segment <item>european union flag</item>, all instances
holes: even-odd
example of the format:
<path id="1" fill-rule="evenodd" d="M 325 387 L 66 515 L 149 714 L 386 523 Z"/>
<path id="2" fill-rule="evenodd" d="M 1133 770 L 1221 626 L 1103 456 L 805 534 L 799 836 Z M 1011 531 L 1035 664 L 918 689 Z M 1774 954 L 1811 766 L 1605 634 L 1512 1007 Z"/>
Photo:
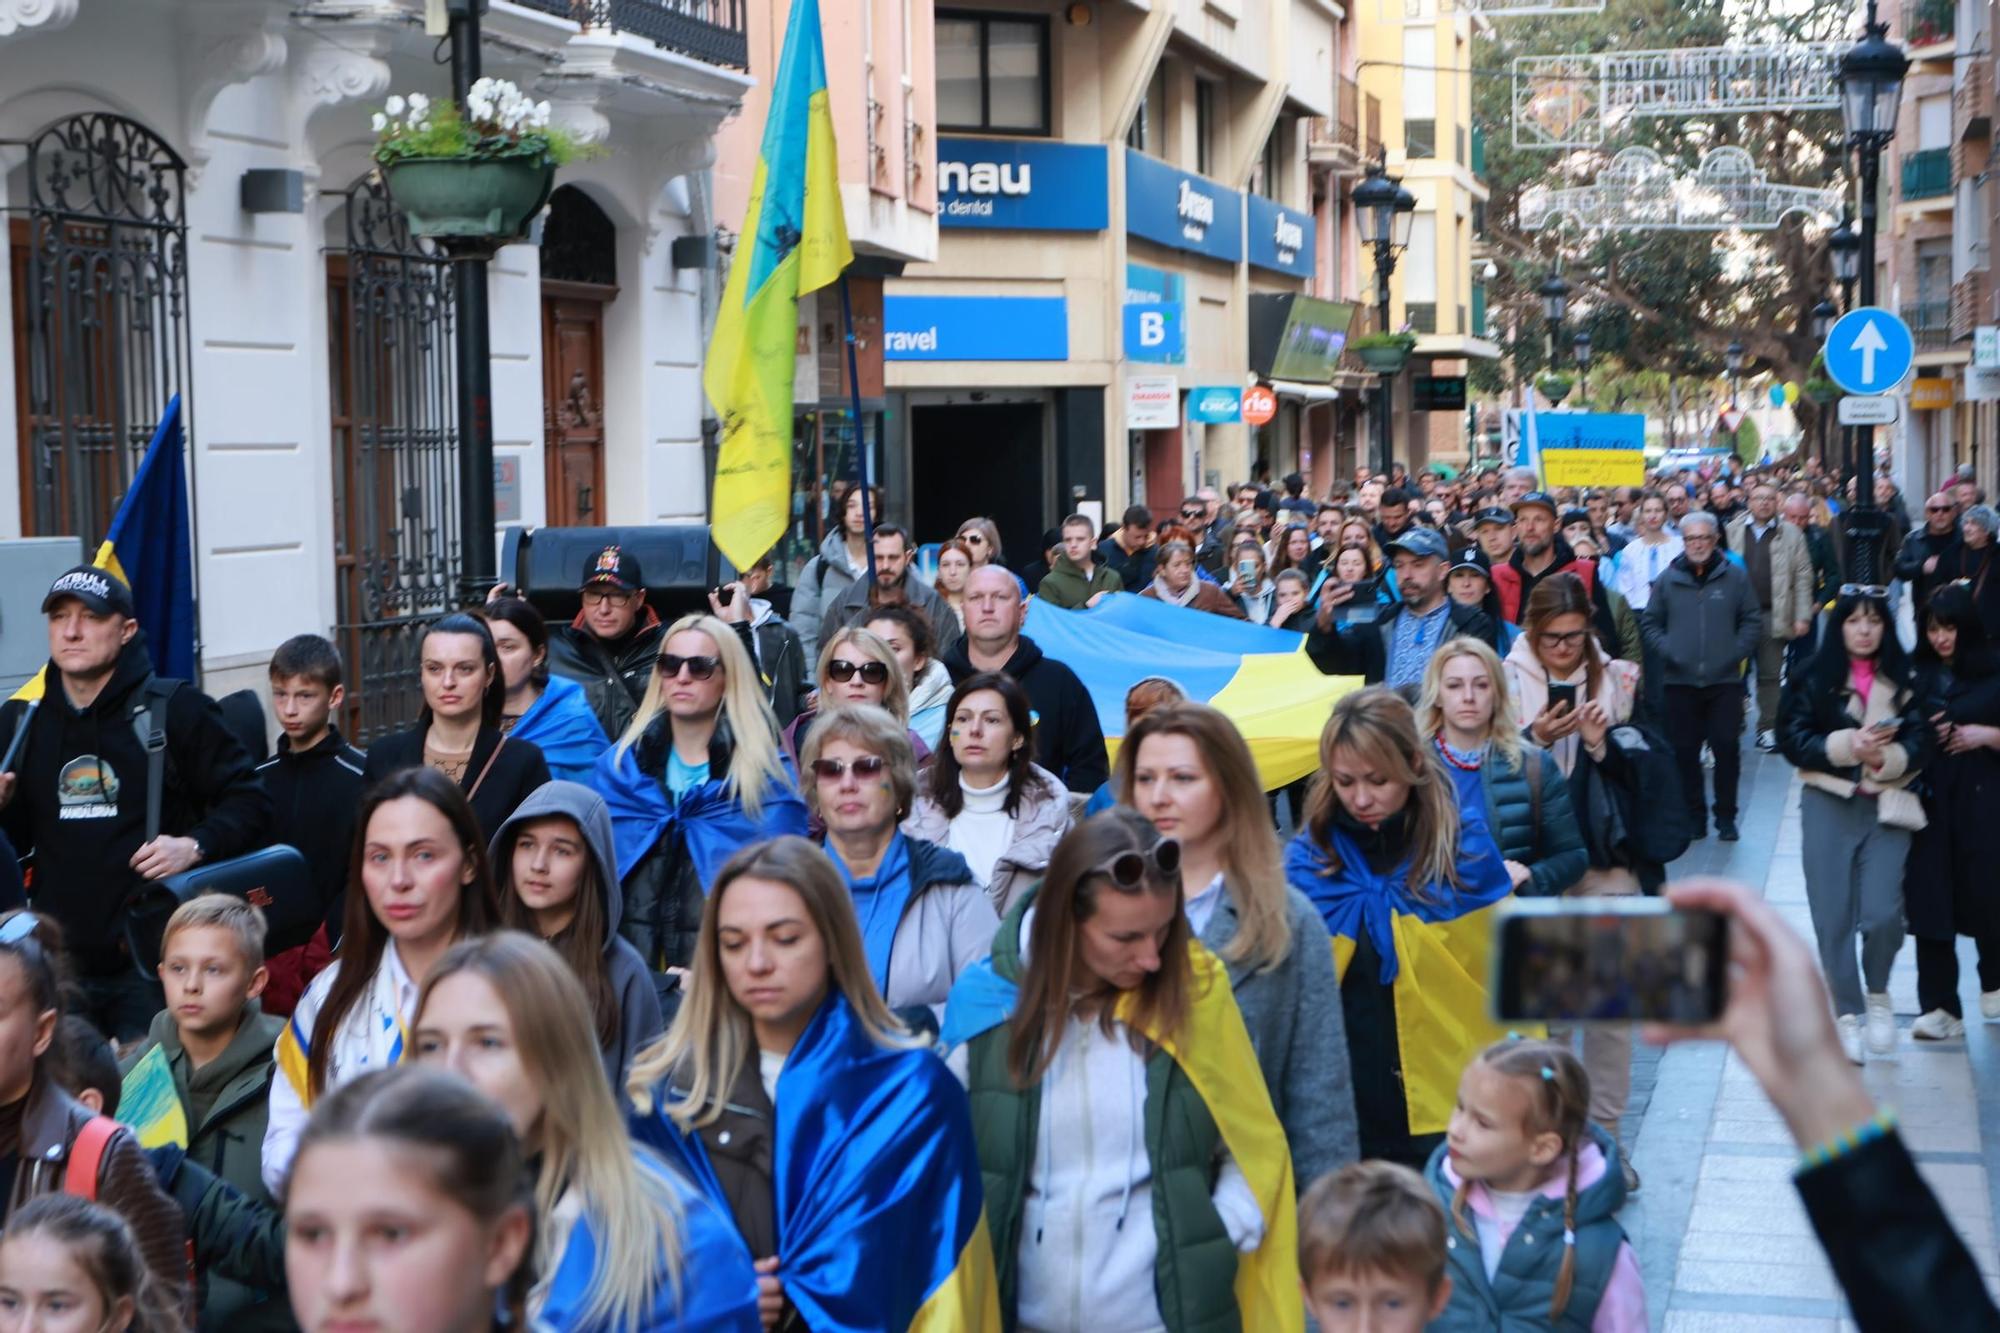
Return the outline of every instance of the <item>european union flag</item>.
<path id="1" fill-rule="evenodd" d="M 158 673 L 165 677 L 192 681 L 196 671 L 193 542 L 188 503 L 180 395 L 176 394 L 170 401 L 93 563 L 117 575 L 131 588 L 138 619 Z"/>

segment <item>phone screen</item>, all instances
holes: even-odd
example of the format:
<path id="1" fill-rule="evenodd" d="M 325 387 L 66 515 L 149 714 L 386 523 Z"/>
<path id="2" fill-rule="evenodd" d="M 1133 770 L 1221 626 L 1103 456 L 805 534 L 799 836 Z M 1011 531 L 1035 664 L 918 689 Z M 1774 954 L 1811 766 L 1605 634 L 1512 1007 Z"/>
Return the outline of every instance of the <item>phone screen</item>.
<path id="1" fill-rule="evenodd" d="M 1713 912 L 1677 910 L 1658 898 L 1608 899 L 1516 899 L 1502 911 L 1496 962 L 1495 1011 L 1501 1021 L 1617 1025 L 1644 1021 L 1700 1025 L 1719 1018 L 1727 999 L 1727 920 Z"/>
<path id="2" fill-rule="evenodd" d="M 1555 710 L 1566 704 L 1573 712 L 1576 706 L 1578 687 L 1572 683 L 1550 683 L 1548 691 L 1548 702 L 1550 710 Z"/>

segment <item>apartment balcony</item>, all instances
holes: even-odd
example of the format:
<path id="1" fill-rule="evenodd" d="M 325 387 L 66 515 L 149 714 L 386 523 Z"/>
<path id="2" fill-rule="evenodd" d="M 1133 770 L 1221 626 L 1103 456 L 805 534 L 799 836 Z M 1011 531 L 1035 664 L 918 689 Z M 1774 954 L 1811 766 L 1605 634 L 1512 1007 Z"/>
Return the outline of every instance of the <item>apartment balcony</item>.
<path id="1" fill-rule="evenodd" d="M 1902 306 L 1901 317 L 1912 331 L 1915 347 L 1920 351 L 1941 349 L 1949 346 L 1952 340 L 1952 300 L 1924 301 Z"/>
<path id="2" fill-rule="evenodd" d="M 1950 148 L 1934 148 L 1905 154 L 1901 160 L 1901 197 L 1904 202 L 1948 196 L 1952 188 L 1952 168 Z"/>
<path id="3" fill-rule="evenodd" d="M 1993 97 L 1992 64 L 1987 59 L 1973 58 L 1960 63 L 1958 74 L 1959 81 L 1953 91 L 1953 136 L 1955 144 L 1969 139 L 1982 140 L 1990 135 Z"/>
<path id="4" fill-rule="evenodd" d="M 1949 315 L 1949 336 L 1951 341 L 1958 342 L 1972 338 L 1974 328 L 1986 322 L 1985 316 L 1989 307 L 1989 275 L 1987 271 L 1974 269 L 1952 286 Z"/>
<path id="5" fill-rule="evenodd" d="M 1901 12 L 1903 37 L 1911 59 L 1919 61 L 1951 58 L 1955 44 L 1956 30 L 1956 0 L 1903 0 Z"/>
<path id="6" fill-rule="evenodd" d="M 652 42 L 657 46 L 710 64 L 740 69 L 748 69 L 746 0 L 516 0 L 527 8 L 572 19 L 587 29 L 626 33 Z"/>
<path id="7" fill-rule="evenodd" d="M 1308 159 L 1310 163 L 1331 165 L 1337 172 L 1350 173 L 1358 169 L 1361 159 L 1360 102 L 1356 81 L 1341 77 L 1336 80 L 1335 99 L 1336 115 L 1308 118 Z"/>
<path id="8" fill-rule="evenodd" d="M 1381 160 L 1385 155 L 1386 151 L 1382 134 L 1382 120 L 1380 99 L 1371 93 L 1365 99 L 1363 155 L 1366 160 Z"/>

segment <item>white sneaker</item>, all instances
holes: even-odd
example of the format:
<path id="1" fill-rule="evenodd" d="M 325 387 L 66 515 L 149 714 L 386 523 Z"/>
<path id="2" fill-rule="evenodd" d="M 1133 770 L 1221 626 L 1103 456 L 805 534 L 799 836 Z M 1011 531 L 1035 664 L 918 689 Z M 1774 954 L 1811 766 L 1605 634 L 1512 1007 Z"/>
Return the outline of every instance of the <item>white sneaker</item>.
<path id="1" fill-rule="evenodd" d="M 1961 1038 L 1964 1034 L 1964 1022 L 1941 1009 L 1935 1009 L 1914 1020 L 1911 1031 L 1914 1039 L 1928 1041 L 1943 1041 Z"/>
<path id="2" fill-rule="evenodd" d="M 1988 1021 L 2000 1020 L 2000 990 L 1993 991 L 1982 991 L 1979 1003 L 1980 1011 L 1983 1018 Z"/>
<path id="3" fill-rule="evenodd" d="M 1896 1031 L 1894 1011 L 1890 997 L 1885 993 L 1868 993 L 1866 997 L 1866 1036 L 1869 1053 L 1879 1055 L 1893 1055 L 1896 1049 Z"/>
<path id="4" fill-rule="evenodd" d="M 1865 1065 L 1864 1043 L 1861 1017 L 1857 1015 L 1840 1015 L 1837 1019 L 1837 1027 L 1841 1046 L 1851 1062 L 1856 1065 Z"/>
<path id="5" fill-rule="evenodd" d="M 1767 728 L 1759 732 L 1756 743 L 1758 749 L 1767 752 L 1775 751 L 1777 747 L 1775 731 Z"/>

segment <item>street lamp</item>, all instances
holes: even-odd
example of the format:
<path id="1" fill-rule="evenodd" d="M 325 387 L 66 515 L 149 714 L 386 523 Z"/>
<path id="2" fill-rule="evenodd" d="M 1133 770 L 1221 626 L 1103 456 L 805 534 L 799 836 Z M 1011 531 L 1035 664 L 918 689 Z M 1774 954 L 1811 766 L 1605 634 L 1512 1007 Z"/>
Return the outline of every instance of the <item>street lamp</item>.
<path id="1" fill-rule="evenodd" d="M 1554 267 L 1538 289 L 1549 328 L 1550 363 L 1552 370 L 1556 362 L 1562 322 L 1566 313 L 1569 287 L 1562 277 L 1559 267 Z"/>
<path id="2" fill-rule="evenodd" d="M 1876 296 L 1875 249 L 1880 162 L 1883 151 L 1894 137 L 1903 83 L 1911 62 L 1901 48 L 1887 39 L 1888 25 L 1878 19 L 1876 0 L 1868 0 L 1863 38 L 1840 58 L 1839 84 L 1847 147 L 1858 156 L 1861 213 L 1857 261 L 1860 307 L 1874 306 Z M 1856 493 L 1843 515 L 1851 561 L 1850 580 L 1866 584 L 1876 583 L 1876 553 L 1888 523 L 1874 505 L 1872 427 L 1849 427 L 1847 469 Z"/>
<path id="3" fill-rule="evenodd" d="M 1586 403 L 1588 398 L 1587 377 L 1591 351 L 1591 338 L 1588 330 L 1577 332 L 1573 339 L 1573 354 L 1579 373 L 1579 407 Z"/>
<path id="4" fill-rule="evenodd" d="M 1351 191 L 1361 243 L 1374 249 L 1379 332 L 1390 333 L 1390 279 L 1400 254 L 1408 246 L 1417 199 L 1398 179 L 1387 176 L 1384 160 L 1370 163 L 1363 178 Z M 1387 473 L 1391 456 L 1390 428 L 1391 375 L 1380 375 L 1377 386 L 1376 472 Z"/>
<path id="5" fill-rule="evenodd" d="M 1861 238 L 1853 227 L 1851 218 L 1844 218 L 1827 240 L 1834 275 L 1841 288 L 1843 309 L 1851 309 L 1853 305 L 1853 289 L 1859 274 Z"/>

